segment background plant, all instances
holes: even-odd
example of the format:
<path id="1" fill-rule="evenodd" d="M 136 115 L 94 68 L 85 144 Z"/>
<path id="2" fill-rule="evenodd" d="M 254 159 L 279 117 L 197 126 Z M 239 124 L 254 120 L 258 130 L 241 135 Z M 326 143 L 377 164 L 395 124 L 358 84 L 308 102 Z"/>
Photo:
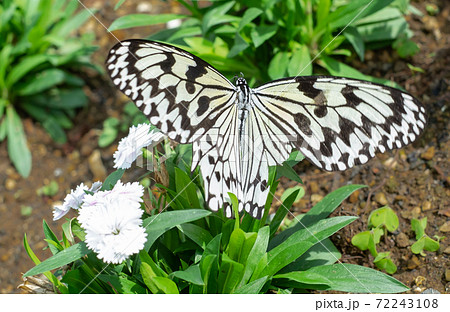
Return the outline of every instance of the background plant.
<path id="1" fill-rule="evenodd" d="M 11 160 L 21 175 L 27 177 L 31 169 L 31 157 L 19 113 L 25 113 L 39 121 L 55 142 L 62 143 L 66 141 L 65 129 L 71 128 L 76 109 L 87 105 L 87 98 L 82 89 L 85 83 L 77 74 L 81 67 L 99 69 L 90 63 L 89 56 L 96 49 L 88 43 L 93 39 L 91 35 L 76 38 L 69 35 L 78 28 L 91 16 L 85 9 L 77 13 L 78 2 L 74 0 L 70 1 L 40 0 L 5 0 L 0 3 L 0 142 L 8 137 L 8 152 Z"/>
<path id="2" fill-rule="evenodd" d="M 389 232 L 393 232 L 397 230 L 399 225 L 399 221 L 397 216 L 393 210 L 387 206 L 383 207 L 375 210 L 369 215 L 368 224 L 369 231 L 365 231 L 357 234 L 352 238 L 352 244 L 362 250 L 369 250 L 371 254 L 374 258 L 373 263 L 380 269 L 384 270 L 390 274 L 394 274 L 397 270 L 397 268 L 390 257 L 390 252 L 377 252 L 376 245 L 380 243 L 381 237 Z"/>
<path id="3" fill-rule="evenodd" d="M 328 74 L 368 80 L 393 85 L 390 81 L 365 75 L 341 61 L 357 56 L 363 62 L 365 50 L 389 46 L 393 47 L 402 58 L 417 53 L 418 47 L 410 38 L 412 33 L 404 17 L 409 12 L 419 12 L 406 0 L 370 1 L 295 0 L 281 1 L 274 0 L 213 2 L 208 6 L 200 8 L 196 0 L 191 3 L 179 1 L 189 11 L 191 15 L 161 14 L 157 15 L 135 14 L 120 17 L 111 25 L 110 30 L 164 23 L 177 19 L 182 19 L 181 25 L 171 29 L 165 29 L 147 38 L 162 41 L 176 45 L 193 53 L 207 61 L 230 77 L 242 71 L 251 85 L 289 76 L 320 74 Z"/>
<path id="4" fill-rule="evenodd" d="M 425 232 L 427 225 L 427 216 L 419 220 L 414 218 L 411 221 L 411 229 L 415 232 L 415 236 L 417 241 L 411 246 L 411 251 L 416 254 L 421 254 L 419 255 L 425 256 L 425 251 L 431 251 L 433 252 L 439 250 L 440 246 L 439 241 L 446 237 L 440 237 L 435 235 L 436 240 L 434 240 L 428 236 Z"/>

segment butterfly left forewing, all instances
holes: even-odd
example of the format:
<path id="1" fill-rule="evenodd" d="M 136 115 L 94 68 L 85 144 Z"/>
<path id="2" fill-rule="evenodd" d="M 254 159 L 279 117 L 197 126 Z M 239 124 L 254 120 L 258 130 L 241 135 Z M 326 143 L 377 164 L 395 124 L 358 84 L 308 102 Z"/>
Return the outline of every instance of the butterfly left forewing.
<path id="1" fill-rule="evenodd" d="M 208 131 L 214 124 L 217 117 L 232 106 L 235 100 L 235 87 L 221 74 L 210 65 L 196 56 L 175 47 L 152 41 L 140 40 L 127 40 L 119 43 L 111 49 L 106 62 L 108 71 L 114 84 L 137 105 L 140 110 L 149 118 L 150 122 L 175 141 L 182 143 L 190 143 Z"/>

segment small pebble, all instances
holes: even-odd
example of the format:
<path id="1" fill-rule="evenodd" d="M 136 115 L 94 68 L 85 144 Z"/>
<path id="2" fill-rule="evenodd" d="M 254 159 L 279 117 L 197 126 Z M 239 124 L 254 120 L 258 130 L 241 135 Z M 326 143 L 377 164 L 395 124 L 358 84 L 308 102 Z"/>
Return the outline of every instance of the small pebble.
<path id="1" fill-rule="evenodd" d="M 380 192 L 376 194 L 374 200 L 375 198 L 375 201 L 379 204 L 384 206 L 388 204 L 388 202 L 384 193 L 382 192 Z"/>
<path id="2" fill-rule="evenodd" d="M 101 158 L 101 154 L 99 150 L 94 150 L 93 152 L 88 159 L 89 168 L 92 173 L 93 173 L 94 179 L 94 180 L 98 180 L 102 181 L 106 178 L 107 174 L 106 168 L 104 166 Z"/>
<path id="3" fill-rule="evenodd" d="M 423 286 L 426 281 L 426 278 L 422 276 L 421 277 L 420 275 L 416 277 L 415 280 L 415 285 L 419 286 Z"/>
<path id="4" fill-rule="evenodd" d="M 450 269 L 446 269 L 445 273 L 445 277 L 446 281 L 450 281 Z"/>
<path id="5" fill-rule="evenodd" d="M 410 270 L 412 270 L 416 268 L 421 264 L 419 259 L 414 255 L 413 255 L 409 261 L 407 263 L 407 268 Z"/>
<path id="6" fill-rule="evenodd" d="M 422 211 L 427 211 L 431 209 L 432 207 L 431 202 L 427 201 L 425 201 L 422 205 Z"/>
<path id="7" fill-rule="evenodd" d="M 361 191 L 357 190 L 351 194 L 349 198 L 349 202 L 352 203 L 356 203 L 358 201 L 360 192 Z"/>
<path id="8" fill-rule="evenodd" d="M 450 222 L 448 221 L 442 225 L 439 229 L 440 232 L 450 232 Z"/>
<path id="9" fill-rule="evenodd" d="M 450 246 L 448 246 L 443 252 L 446 254 L 450 254 Z"/>
<path id="10" fill-rule="evenodd" d="M 313 203 L 317 203 L 323 199 L 323 196 L 319 194 L 312 194 L 311 196 L 311 200 Z"/>
<path id="11" fill-rule="evenodd" d="M 409 238 L 405 233 L 401 232 L 400 234 L 396 236 L 396 242 L 397 246 L 401 247 L 405 247 L 409 246 Z"/>
<path id="12" fill-rule="evenodd" d="M 315 181 L 311 181 L 309 185 L 311 190 L 311 193 L 314 194 L 319 192 L 319 186 L 317 182 Z"/>
<path id="13" fill-rule="evenodd" d="M 5 183 L 5 187 L 7 190 L 11 190 L 15 189 L 16 185 L 16 181 L 12 179 L 8 178 L 9 179 L 6 179 Z"/>
<path id="14" fill-rule="evenodd" d="M 420 155 L 421 158 L 425 160 L 430 160 L 434 157 L 435 153 L 435 148 L 436 147 L 432 146 L 425 151 L 425 152 Z"/>

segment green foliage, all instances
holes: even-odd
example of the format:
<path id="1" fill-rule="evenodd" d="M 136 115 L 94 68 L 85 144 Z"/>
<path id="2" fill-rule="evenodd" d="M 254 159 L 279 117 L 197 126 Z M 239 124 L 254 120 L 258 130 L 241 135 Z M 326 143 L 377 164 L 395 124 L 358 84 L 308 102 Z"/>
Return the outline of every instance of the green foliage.
<path id="1" fill-rule="evenodd" d="M 403 15 L 410 10 L 409 0 L 370 1 L 294 0 L 282 1 L 246 1 L 240 0 L 223 2 L 215 1 L 204 7 L 199 7 L 196 1 L 191 2 L 178 1 L 189 10 L 190 16 L 169 14 L 149 15 L 142 14 L 125 16 L 118 19 L 111 25 L 110 30 L 151 25 L 177 19 L 183 19 L 182 24 L 175 28 L 163 30 L 150 36 L 149 39 L 168 42 L 194 53 L 231 77 L 242 71 L 246 77 L 251 77 L 250 84 L 266 82 L 270 80 L 292 76 L 319 74 L 328 74 L 362 79 L 393 85 L 388 81 L 367 76 L 341 62 L 355 53 L 362 61 L 367 50 L 392 45 L 402 57 L 407 57 L 417 52 L 418 46 L 409 39 L 413 35 Z"/>
<path id="2" fill-rule="evenodd" d="M 392 232 L 396 231 L 399 225 L 399 221 L 397 216 L 393 210 L 387 206 L 372 211 L 368 219 L 368 226 L 369 230 L 354 235 L 351 242 L 355 246 L 362 250 L 369 250 L 374 258 L 374 263 L 379 269 L 384 270 L 391 275 L 396 272 L 397 268 L 390 257 L 390 252 L 382 252 L 378 253 L 376 249 L 376 245 L 379 244 L 380 240 L 383 235 L 387 235 L 387 231 Z"/>
<path id="3" fill-rule="evenodd" d="M 422 219 L 411 219 L 411 227 L 415 234 L 417 242 L 414 243 L 411 247 L 411 251 L 416 254 L 420 254 L 424 257 L 426 255 L 424 251 L 429 251 L 433 252 L 439 250 L 440 246 L 439 241 L 445 237 L 441 237 L 435 236 L 436 240 L 434 240 L 424 233 L 427 226 L 427 216 Z"/>
<path id="4" fill-rule="evenodd" d="M 51 181 L 51 182 L 43 186 L 36 191 L 37 195 L 41 196 L 45 195 L 50 197 L 55 195 L 58 193 L 59 187 L 58 183 L 54 180 Z"/>
<path id="5" fill-rule="evenodd" d="M 88 44 L 92 40 L 87 36 L 76 38 L 69 36 L 75 31 L 91 16 L 85 9 L 77 13 L 78 1 L 34 0 L 25 0 L 21 1 L 4 0 L 0 4 L 0 142 L 8 137 L 8 152 L 11 160 L 21 175 L 25 177 L 29 175 L 31 168 L 31 154 L 27 146 L 27 142 L 18 110 L 37 120 L 57 143 L 63 143 L 67 140 L 64 130 L 72 127 L 71 119 L 74 115 L 75 109 L 87 105 L 87 98 L 82 89 L 85 82 L 77 76 L 78 69 L 85 67 L 97 68 L 89 63 L 89 55 L 96 49 Z"/>
<path id="6" fill-rule="evenodd" d="M 99 147 L 106 147 L 113 143 L 119 133 L 119 132 L 126 133 L 130 126 L 144 123 L 148 122 L 147 117 L 138 109 L 134 103 L 130 102 L 125 105 L 122 115 L 120 119 L 114 117 L 110 117 L 106 119 L 103 123 L 103 129 L 99 137 L 98 143 Z"/>
<path id="7" fill-rule="evenodd" d="M 61 272 L 60 267 L 73 263 L 61 279 L 67 286 L 52 280 L 59 291 L 93 293 L 242 293 L 297 292 L 316 289 L 355 292 L 384 292 L 393 293 L 408 290 L 404 285 L 384 274 L 371 269 L 350 265 L 335 264 L 341 255 L 328 237 L 357 219 L 351 216 L 342 216 L 327 218 L 352 192 L 365 186 L 359 185 L 349 185 L 332 192 L 305 214 L 297 217 L 285 230 L 278 232 L 280 225 L 303 189 L 294 187 L 288 194 L 271 222 L 253 219 L 246 214 L 235 219 L 226 219 L 221 212 L 215 213 L 205 210 L 202 182 L 197 173 L 190 173 L 191 153 L 186 153 L 186 147 L 178 144 L 166 157 L 165 166 L 168 172 L 170 181 L 158 198 L 153 198 L 154 210 L 148 211 L 144 218 L 143 223 L 148 239 L 142 251 L 122 264 L 106 266 L 89 250 L 84 242 L 74 243 L 73 234 L 83 241 L 84 235 L 76 222 L 70 221 L 64 226 L 63 239 L 59 240 L 44 222 L 44 231 L 47 243 L 54 256 L 38 264 L 24 275 L 28 276 L 45 272 L 52 279 L 51 270 L 57 270 L 55 274 Z M 124 172 L 118 171 L 110 175 L 104 185 L 105 190 L 111 189 Z M 271 167 L 270 186 L 278 185 L 277 171 L 283 166 Z M 95 277 L 98 272 L 102 273 L 91 284 L 91 277 Z M 289 163 L 294 166 L 297 162 L 293 158 Z M 238 198 L 230 194 L 232 202 Z M 266 207 L 270 207 L 272 197 Z"/>

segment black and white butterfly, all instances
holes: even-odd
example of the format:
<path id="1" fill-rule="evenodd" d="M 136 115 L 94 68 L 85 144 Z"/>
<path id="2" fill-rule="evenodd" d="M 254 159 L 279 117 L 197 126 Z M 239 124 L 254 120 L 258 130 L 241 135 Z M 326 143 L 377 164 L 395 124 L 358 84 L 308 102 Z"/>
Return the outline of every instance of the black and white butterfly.
<path id="1" fill-rule="evenodd" d="M 141 40 L 126 40 L 111 48 L 106 64 L 113 83 L 136 104 L 155 126 L 171 139 L 181 143 L 193 143 L 193 156 L 192 171 L 199 165 L 204 181 L 206 199 L 211 210 L 216 211 L 223 207 L 228 217 L 232 215 L 230 205 L 227 200 L 228 192 L 234 193 L 239 198 L 239 211 L 245 210 L 255 218 L 261 218 L 267 196 L 268 167 L 281 164 L 287 159 L 293 149 L 297 149 L 313 164 L 328 171 L 343 170 L 365 163 L 377 153 L 404 146 L 414 141 L 424 129 L 426 122 L 425 108 L 412 96 L 399 90 L 370 82 L 338 77 L 316 76 L 286 78 L 270 82 L 254 89 L 249 88 L 244 78 L 237 78 L 235 85 L 213 67 L 201 59 L 181 49 L 157 42 Z"/>

